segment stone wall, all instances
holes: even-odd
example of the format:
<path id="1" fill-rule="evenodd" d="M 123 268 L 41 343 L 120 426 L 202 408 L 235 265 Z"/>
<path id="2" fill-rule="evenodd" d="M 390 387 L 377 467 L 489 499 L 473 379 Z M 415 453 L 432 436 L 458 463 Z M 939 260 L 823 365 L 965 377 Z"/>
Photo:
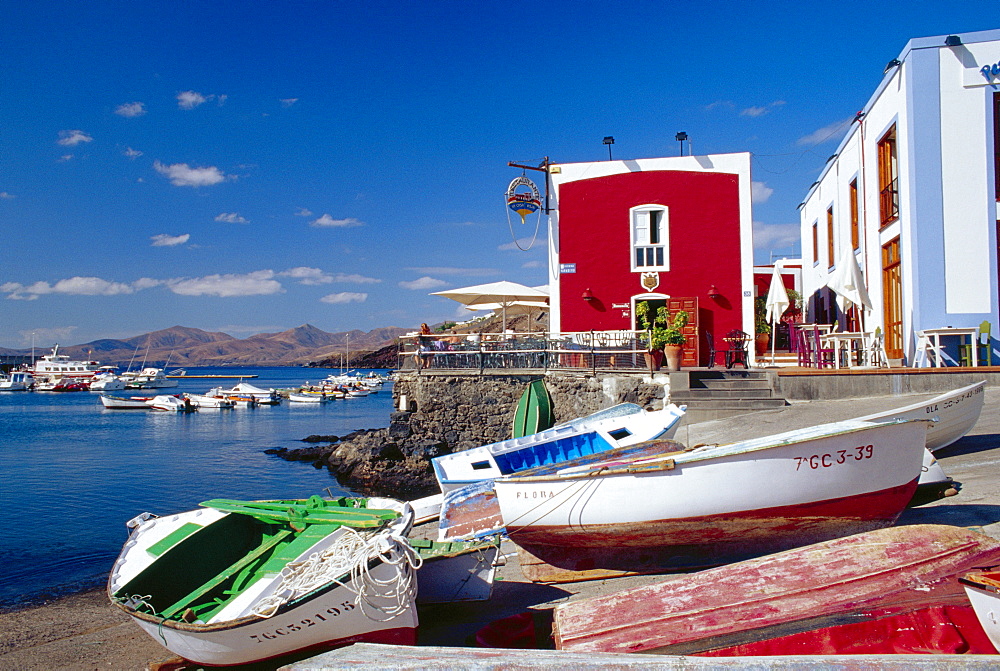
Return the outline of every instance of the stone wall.
<path id="1" fill-rule="evenodd" d="M 561 373 L 545 375 L 488 375 L 484 376 L 406 375 L 397 380 L 393 388 L 394 406 L 409 412 L 393 414 L 393 424 L 406 422 L 411 433 L 444 441 L 453 452 L 509 438 L 516 404 L 530 382 L 542 378 L 551 396 L 556 422 L 567 421 L 622 402 L 632 402 L 644 407 L 662 408 L 665 393 L 664 386 L 643 376 L 607 375 L 588 376 Z"/>

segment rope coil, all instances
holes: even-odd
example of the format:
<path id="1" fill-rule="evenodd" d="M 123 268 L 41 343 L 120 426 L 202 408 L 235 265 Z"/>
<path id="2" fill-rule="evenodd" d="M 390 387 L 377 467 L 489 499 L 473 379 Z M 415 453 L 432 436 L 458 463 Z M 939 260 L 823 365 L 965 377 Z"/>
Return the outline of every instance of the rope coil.
<path id="1" fill-rule="evenodd" d="M 407 610 L 416 596 L 415 572 L 422 564 L 422 559 L 406 539 L 390 534 L 381 534 L 367 537 L 345 526 L 344 533 L 325 550 L 313 553 L 301 561 L 288 563 L 281 571 L 281 581 L 273 593 L 259 601 L 252 609 L 252 614 L 265 618 L 273 616 L 281 606 L 331 582 L 341 586 L 355 594 L 355 603 L 368 618 L 374 621 L 387 621 Z M 386 580 L 378 580 L 371 571 L 380 564 L 395 567 L 392 575 Z M 380 607 L 375 601 L 388 603 Z"/>

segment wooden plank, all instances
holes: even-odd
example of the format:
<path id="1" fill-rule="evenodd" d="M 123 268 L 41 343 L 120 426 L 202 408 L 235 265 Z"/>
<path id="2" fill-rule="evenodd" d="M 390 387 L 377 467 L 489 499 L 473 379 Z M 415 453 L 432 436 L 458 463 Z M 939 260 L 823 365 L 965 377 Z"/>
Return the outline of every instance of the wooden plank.
<path id="1" fill-rule="evenodd" d="M 576 670 L 637 669 L 662 669 L 670 671 L 714 671 L 718 669 L 738 669 L 742 671 L 826 671 L 830 669 L 878 669 L 882 671 L 952 671 L 956 669 L 991 671 L 996 670 L 997 659 L 996 655 L 839 655 L 764 657 L 698 657 L 632 654 L 576 653 L 551 650 L 491 649 L 464 647 L 412 646 L 358 643 L 353 645 L 280 667 L 280 671 L 354 671 L 360 668 L 375 668 L 402 671 L 445 668 L 481 671 L 536 668 Z"/>

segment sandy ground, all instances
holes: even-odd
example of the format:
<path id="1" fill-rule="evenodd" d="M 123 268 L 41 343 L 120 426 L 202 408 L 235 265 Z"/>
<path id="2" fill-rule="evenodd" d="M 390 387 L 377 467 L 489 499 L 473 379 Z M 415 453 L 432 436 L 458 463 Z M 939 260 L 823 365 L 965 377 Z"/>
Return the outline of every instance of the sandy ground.
<path id="1" fill-rule="evenodd" d="M 153 669 L 172 655 L 109 604 L 102 589 L 75 595 L 42 605 L 0 615 L 0 669 L 32 670 L 73 669 Z M 977 426 L 962 440 L 936 454 L 946 473 L 962 485 L 958 495 L 904 511 L 899 524 L 935 523 L 981 527 L 987 533 L 1000 539 L 1000 448 L 1000 388 L 987 388 L 983 413 Z M 521 577 L 514 548 L 507 542 L 502 549 L 508 561 L 498 572 L 498 579 L 490 601 L 421 607 L 420 645 L 472 646 L 475 632 L 490 622 L 531 608 L 543 610 L 579 595 L 586 598 L 660 580 L 661 576 L 638 576 L 551 586 L 531 584 Z M 894 408 L 934 396 L 926 394 L 892 397 L 799 403 L 777 410 L 682 427 L 676 437 L 683 442 L 710 442 L 732 440 L 734 432 L 747 438 Z"/>

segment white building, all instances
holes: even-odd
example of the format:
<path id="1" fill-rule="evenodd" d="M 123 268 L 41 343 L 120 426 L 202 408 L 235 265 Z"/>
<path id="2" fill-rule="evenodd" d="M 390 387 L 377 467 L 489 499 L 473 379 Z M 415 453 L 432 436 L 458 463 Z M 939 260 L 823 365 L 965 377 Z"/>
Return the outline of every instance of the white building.
<path id="1" fill-rule="evenodd" d="M 992 324 L 995 348 L 998 322 L 998 235 L 997 200 L 1000 196 L 1000 29 L 964 34 L 914 39 L 886 66 L 883 79 L 800 204 L 803 259 L 803 293 L 809 304 L 808 318 L 818 321 L 843 320 L 825 286 L 838 265 L 854 254 L 865 277 L 874 308 L 864 316 L 866 330 L 882 327 L 889 358 L 913 361 L 916 330 L 948 326 L 973 327 L 986 320 Z"/>

